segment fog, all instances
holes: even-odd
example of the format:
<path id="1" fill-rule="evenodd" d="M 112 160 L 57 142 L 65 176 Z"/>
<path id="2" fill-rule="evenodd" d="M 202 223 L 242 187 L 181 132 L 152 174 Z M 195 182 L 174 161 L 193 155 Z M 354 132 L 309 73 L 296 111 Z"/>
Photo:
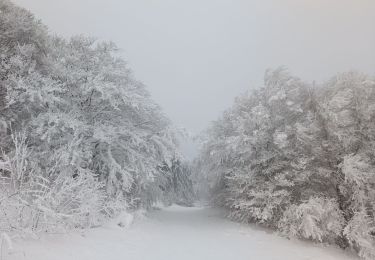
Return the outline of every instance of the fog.
<path id="1" fill-rule="evenodd" d="M 29 9 L 47 25 L 51 31 L 66 36 L 77 34 L 91 35 L 103 40 L 113 40 L 122 50 L 122 55 L 126 58 L 136 77 L 147 85 L 154 98 L 163 108 L 165 112 L 176 124 L 196 133 L 207 127 L 226 108 L 231 105 L 234 97 L 248 89 L 256 87 L 262 83 L 264 72 L 267 68 L 273 68 L 284 65 L 294 74 L 308 81 L 317 80 L 318 82 L 327 79 L 336 73 L 354 69 L 366 73 L 373 74 L 375 66 L 375 0 L 269 0 L 265 1 L 215 0 L 192 0 L 186 1 L 164 0 L 139 0 L 135 1 L 123 0 L 16 0 L 18 4 Z"/>

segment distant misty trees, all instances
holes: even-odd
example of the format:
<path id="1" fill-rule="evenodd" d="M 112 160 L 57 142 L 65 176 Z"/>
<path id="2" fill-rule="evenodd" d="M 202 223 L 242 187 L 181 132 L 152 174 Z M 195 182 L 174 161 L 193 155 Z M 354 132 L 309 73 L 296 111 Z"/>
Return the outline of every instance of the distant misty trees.
<path id="1" fill-rule="evenodd" d="M 198 163 L 200 191 L 209 188 L 214 204 L 229 208 L 231 217 L 239 221 L 259 223 L 278 230 L 287 235 L 316 241 L 333 243 L 356 250 L 360 256 L 369 259 L 374 259 L 375 229 L 375 79 L 359 73 L 346 73 L 338 75 L 322 86 L 314 87 L 292 76 L 283 69 L 266 72 L 264 87 L 238 97 L 233 107 L 227 110 L 208 130 Z"/>
<path id="2" fill-rule="evenodd" d="M 190 194 L 182 194 L 175 190 L 175 186 L 191 189 L 191 183 L 187 182 L 188 175 L 182 177 L 177 174 L 190 174 L 188 170 L 177 172 L 173 167 L 182 162 L 178 153 L 175 132 L 157 104 L 153 102 L 144 86 L 133 77 L 124 60 L 118 57 L 114 43 L 100 42 L 82 36 L 74 37 L 68 40 L 48 34 L 46 27 L 31 14 L 6 0 L 0 0 L 0 208 L 0 229 L 4 231 L 27 233 L 77 227 L 91 227 L 125 209 L 142 207 L 146 208 L 156 201 L 191 200 Z"/>

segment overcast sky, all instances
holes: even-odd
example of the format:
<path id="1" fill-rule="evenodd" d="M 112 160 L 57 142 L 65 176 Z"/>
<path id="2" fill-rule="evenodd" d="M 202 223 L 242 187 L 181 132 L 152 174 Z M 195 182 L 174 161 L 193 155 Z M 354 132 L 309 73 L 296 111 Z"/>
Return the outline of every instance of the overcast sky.
<path id="1" fill-rule="evenodd" d="M 147 85 L 155 100 L 161 105 L 168 116 L 178 125 L 185 127 L 193 132 L 197 132 L 203 129 L 233 102 L 234 97 L 248 89 L 259 86 L 262 82 L 265 69 L 285 65 L 294 74 L 308 81 L 328 79 L 337 72 L 354 69 L 374 75 L 375 65 L 375 0 L 369 0 L 187 0 L 28 0 L 16 0 L 15 2 L 29 9 L 49 27 L 52 32 L 66 36 L 82 33 L 117 43 L 134 72 L 136 77 Z"/>

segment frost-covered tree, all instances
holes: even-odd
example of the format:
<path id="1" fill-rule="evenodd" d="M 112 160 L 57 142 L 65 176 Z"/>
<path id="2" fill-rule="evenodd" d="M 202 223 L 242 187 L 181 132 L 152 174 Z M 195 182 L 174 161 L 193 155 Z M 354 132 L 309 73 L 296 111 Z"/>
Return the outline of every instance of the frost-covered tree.
<path id="1" fill-rule="evenodd" d="M 200 182 L 205 181 L 215 204 L 228 208 L 232 218 L 247 222 L 256 222 L 280 230 L 285 234 L 322 242 L 336 243 L 343 247 L 349 246 L 358 251 L 361 256 L 371 259 L 374 253 L 374 152 L 374 108 L 374 81 L 367 77 L 356 73 L 347 73 L 339 75 L 322 86 L 311 86 L 292 76 L 283 69 L 266 72 L 264 87 L 236 98 L 235 104 L 222 115 L 207 132 L 200 158 L 197 163 L 197 170 L 206 177 L 199 176 Z"/>
<path id="2" fill-rule="evenodd" d="M 184 161 L 179 158 L 174 158 L 169 166 L 166 162 L 163 166 L 160 167 L 160 168 L 164 174 L 164 179 L 159 185 L 162 190 L 167 201 L 181 205 L 188 206 L 192 206 L 196 196 L 193 190 L 193 184 L 191 178 L 191 167 L 189 163 Z"/>
<path id="3" fill-rule="evenodd" d="M 334 157 L 337 159 L 336 168 L 337 189 L 339 194 L 339 205 L 343 212 L 347 225 L 344 230 L 344 236 L 348 240 L 349 244 L 358 250 L 360 255 L 369 259 L 375 256 L 374 245 L 375 247 L 374 230 L 375 225 L 374 198 L 375 179 L 374 170 L 374 145 L 375 137 L 374 124 L 375 112 L 374 108 L 375 88 L 375 84 L 374 80 L 362 74 L 352 72 L 339 75 L 331 80 L 325 87 L 325 94 L 322 93 L 322 106 L 327 124 L 327 131 L 332 141 L 330 146 L 335 147 Z"/>
<path id="4" fill-rule="evenodd" d="M 20 229 L 29 227 L 33 230 L 50 229 L 52 226 L 43 225 L 39 220 L 47 218 L 53 227 L 89 227 L 125 209 L 140 207 L 148 207 L 157 201 L 166 199 L 165 191 L 161 183 L 165 182 L 165 172 L 163 166 L 173 169 L 176 160 L 180 160 L 174 128 L 159 107 L 151 98 L 145 86 L 134 78 L 127 65 L 118 53 L 115 44 L 108 42 L 99 42 L 91 38 L 79 36 L 68 39 L 50 35 L 45 26 L 27 11 L 14 5 L 6 0 L 0 0 L 0 143 L 2 152 L 0 174 L 11 181 L 19 174 L 15 162 L 22 161 L 22 180 L 17 180 L 19 186 L 9 186 L 9 182 L 2 183 L 2 190 L 8 190 L 3 202 L 16 203 L 22 201 L 27 203 L 20 206 L 29 208 L 30 215 L 38 214 L 38 221 L 27 221 Z M 170 175 L 178 186 L 185 187 L 188 175 L 183 171 L 173 171 Z M 27 156 L 19 157 L 18 149 L 19 139 L 15 137 L 22 133 L 22 150 Z M 169 196 L 181 197 L 180 191 L 174 190 Z M 13 193 L 24 195 L 14 197 L 9 195 Z M 18 206 L 13 210 L 9 207 L 10 211 L 17 212 Z M 10 224 L 17 227 L 15 223 Z"/>

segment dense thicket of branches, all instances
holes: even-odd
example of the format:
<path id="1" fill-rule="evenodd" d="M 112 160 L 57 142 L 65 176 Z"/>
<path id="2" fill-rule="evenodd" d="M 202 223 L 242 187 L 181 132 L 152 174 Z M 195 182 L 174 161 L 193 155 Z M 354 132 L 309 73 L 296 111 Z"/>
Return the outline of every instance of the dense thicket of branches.
<path id="1" fill-rule="evenodd" d="M 322 242 L 336 243 L 343 247 L 350 247 L 357 251 L 359 255 L 368 259 L 374 259 L 375 217 L 375 80 L 359 73 L 346 73 L 337 76 L 322 86 L 313 87 L 290 75 L 282 69 L 266 73 L 264 87 L 237 98 L 233 107 L 226 111 L 207 132 L 207 139 L 203 146 L 198 166 L 201 173 L 199 182 L 208 184 L 214 202 L 229 209 L 231 218 L 243 221 L 261 223 L 289 235 Z"/>
<path id="2" fill-rule="evenodd" d="M 144 86 L 133 77 L 124 61 L 118 57 L 116 46 L 112 43 L 100 42 L 81 36 L 66 40 L 49 34 L 46 28 L 27 11 L 12 4 L 6 0 L 0 0 L 0 146 L 2 153 L 0 157 L 0 230 L 32 232 L 70 227 L 90 227 L 126 208 L 147 207 L 157 200 L 171 200 L 171 191 L 166 195 L 165 190 L 175 191 L 170 185 L 179 185 L 188 190 L 192 186 L 188 182 L 177 183 L 176 172 L 170 170 L 180 159 L 176 149 L 176 138 L 169 121 L 150 97 Z"/>

